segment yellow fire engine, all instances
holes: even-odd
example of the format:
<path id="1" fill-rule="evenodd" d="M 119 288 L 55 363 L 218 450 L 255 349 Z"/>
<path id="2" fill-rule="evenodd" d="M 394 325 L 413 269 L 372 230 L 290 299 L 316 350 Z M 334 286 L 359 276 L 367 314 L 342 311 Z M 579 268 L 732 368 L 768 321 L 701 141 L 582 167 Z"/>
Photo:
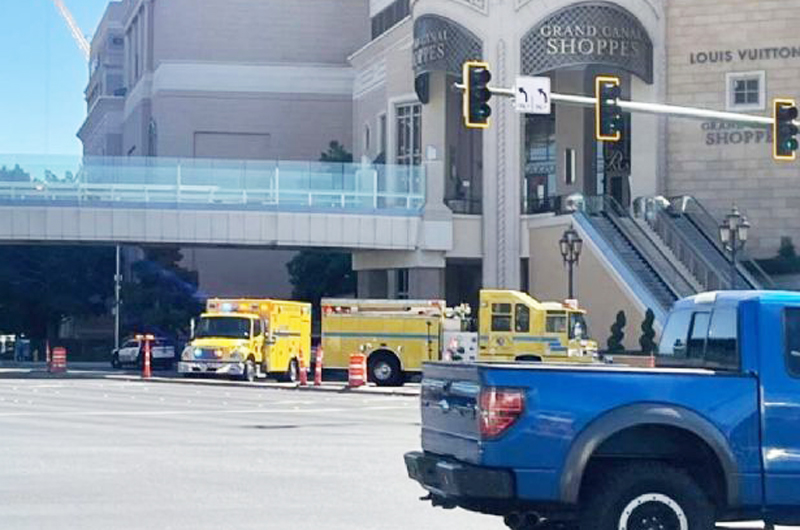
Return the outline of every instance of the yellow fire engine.
<path id="1" fill-rule="evenodd" d="M 311 344 L 311 304 L 305 303 L 265 299 L 209 299 L 206 309 L 193 329 L 192 340 L 182 353 L 178 368 L 179 372 L 185 375 L 208 373 L 223 374 L 252 381 L 257 377 L 271 376 L 286 381 L 295 381 L 298 377 L 301 357 L 305 367 L 309 367 Z"/>
<path id="2" fill-rule="evenodd" d="M 368 355 L 368 378 L 380 386 L 402 385 L 408 375 L 420 372 L 423 362 L 440 360 L 481 361 L 497 361 L 592 362 L 596 359 L 597 343 L 589 339 L 584 311 L 570 305 L 556 302 L 543 303 L 522 292 L 507 290 L 483 290 L 480 294 L 479 324 L 477 332 L 471 331 L 468 317 L 470 310 L 464 306 L 449 310 L 443 300 L 374 300 L 322 299 L 322 343 L 325 354 L 325 367 L 331 369 L 347 369 L 350 355 L 360 351 Z"/>
<path id="3" fill-rule="evenodd" d="M 394 386 L 403 384 L 407 372 L 420 372 L 423 361 L 440 360 L 442 347 L 445 343 L 446 305 L 443 300 L 428 300 L 322 299 L 322 344 L 324 351 L 324 367 L 332 369 L 347 369 L 351 354 L 361 351 L 368 355 L 368 375 L 370 380 L 381 386 Z"/>

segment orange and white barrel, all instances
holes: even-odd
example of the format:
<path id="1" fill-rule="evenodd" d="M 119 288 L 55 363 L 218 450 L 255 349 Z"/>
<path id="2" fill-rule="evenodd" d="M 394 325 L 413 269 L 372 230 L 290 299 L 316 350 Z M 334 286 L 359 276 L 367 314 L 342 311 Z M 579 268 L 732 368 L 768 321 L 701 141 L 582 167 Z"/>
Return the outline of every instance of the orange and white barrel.
<path id="1" fill-rule="evenodd" d="M 367 376 L 366 355 L 363 353 L 352 353 L 350 359 L 348 373 L 348 386 L 351 388 L 355 388 L 363 386 L 367 384 Z"/>

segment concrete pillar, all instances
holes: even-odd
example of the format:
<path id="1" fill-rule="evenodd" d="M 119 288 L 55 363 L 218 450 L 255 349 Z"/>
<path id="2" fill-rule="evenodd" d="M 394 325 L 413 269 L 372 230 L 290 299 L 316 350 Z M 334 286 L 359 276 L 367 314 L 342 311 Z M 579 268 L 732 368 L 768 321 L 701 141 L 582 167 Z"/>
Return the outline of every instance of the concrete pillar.
<path id="1" fill-rule="evenodd" d="M 409 270 L 409 297 L 413 299 L 445 299 L 445 268 L 415 268 Z"/>
<path id="2" fill-rule="evenodd" d="M 360 270 L 356 272 L 357 276 L 357 296 L 360 298 L 388 298 L 388 272 L 385 270 Z"/>
<path id="3" fill-rule="evenodd" d="M 522 137 L 522 119 L 514 110 L 512 100 L 505 98 L 493 98 L 491 104 L 493 111 L 490 128 L 483 131 L 483 257 L 483 287 L 519 289 L 521 270 L 520 255 L 521 249 L 520 240 Z M 490 63 L 492 71 L 492 85 L 507 87 L 513 85 L 519 62 L 519 41 L 502 37 L 484 42 L 484 59 Z M 493 25 L 514 27 L 513 10 L 504 10 Z"/>

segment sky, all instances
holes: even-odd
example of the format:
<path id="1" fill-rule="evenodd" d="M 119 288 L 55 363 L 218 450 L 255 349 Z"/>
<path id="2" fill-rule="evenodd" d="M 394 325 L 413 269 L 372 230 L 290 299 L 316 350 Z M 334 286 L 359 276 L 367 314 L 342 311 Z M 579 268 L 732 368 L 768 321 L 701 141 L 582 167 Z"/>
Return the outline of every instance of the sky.
<path id="1" fill-rule="evenodd" d="M 0 0 L 0 70 L 2 77 L 0 84 L 0 154 L 79 155 L 83 150 L 76 134 L 86 116 L 84 93 L 88 80 L 88 66 L 78 46 L 52 0 Z M 105 10 L 107 0 L 63 0 L 89 41 Z"/>

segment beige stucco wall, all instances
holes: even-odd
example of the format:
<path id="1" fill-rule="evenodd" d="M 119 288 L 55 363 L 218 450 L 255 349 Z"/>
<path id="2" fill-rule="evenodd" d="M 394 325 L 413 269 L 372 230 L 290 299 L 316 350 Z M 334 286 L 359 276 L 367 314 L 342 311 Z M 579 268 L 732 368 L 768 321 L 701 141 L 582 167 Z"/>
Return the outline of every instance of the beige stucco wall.
<path id="1" fill-rule="evenodd" d="M 766 100 L 764 108 L 752 113 L 770 116 L 772 98 L 778 96 L 800 97 L 800 52 L 797 27 L 800 22 L 800 0 L 757 2 L 750 0 L 718 0 L 710 3 L 694 0 L 671 0 L 668 4 L 668 91 L 670 103 L 722 110 L 726 108 L 726 73 L 765 71 Z M 747 214 L 753 226 L 748 249 L 761 256 L 775 255 L 781 236 L 792 236 L 796 242 L 800 241 L 800 189 L 797 185 L 798 164 L 778 164 L 771 160 L 771 146 L 766 129 L 749 129 L 709 130 L 713 123 L 701 121 L 669 119 L 669 138 L 667 194 L 695 194 L 718 218 L 729 211 L 734 201 Z M 793 49 L 789 58 L 773 57 L 774 51 L 762 51 L 763 58 L 752 60 L 746 55 L 748 50 L 767 50 L 776 47 Z"/>
<path id="2" fill-rule="evenodd" d="M 606 349 L 611 326 L 614 322 L 618 311 L 624 311 L 627 319 L 624 343 L 627 350 L 639 350 L 639 340 L 644 312 L 627 293 L 610 271 L 604 266 L 596 250 L 586 237 L 582 236 L 584 240 L 583 250 L 574 274 L 575 282 L 574 291 L 581 307 L 587 310 L 587 319 L 592 337 L 597 340 L 601 349 Z M 567 296 L 567 269 L 564 265 L 559 250 L 559 241 L 570 222 L 571 217 L 563 216 L 538 225 L 533 224 L 529 225 L 530 248 L 529 269 L 529 291 L 532 296 L 540 300 L 563 301 Z"/>

